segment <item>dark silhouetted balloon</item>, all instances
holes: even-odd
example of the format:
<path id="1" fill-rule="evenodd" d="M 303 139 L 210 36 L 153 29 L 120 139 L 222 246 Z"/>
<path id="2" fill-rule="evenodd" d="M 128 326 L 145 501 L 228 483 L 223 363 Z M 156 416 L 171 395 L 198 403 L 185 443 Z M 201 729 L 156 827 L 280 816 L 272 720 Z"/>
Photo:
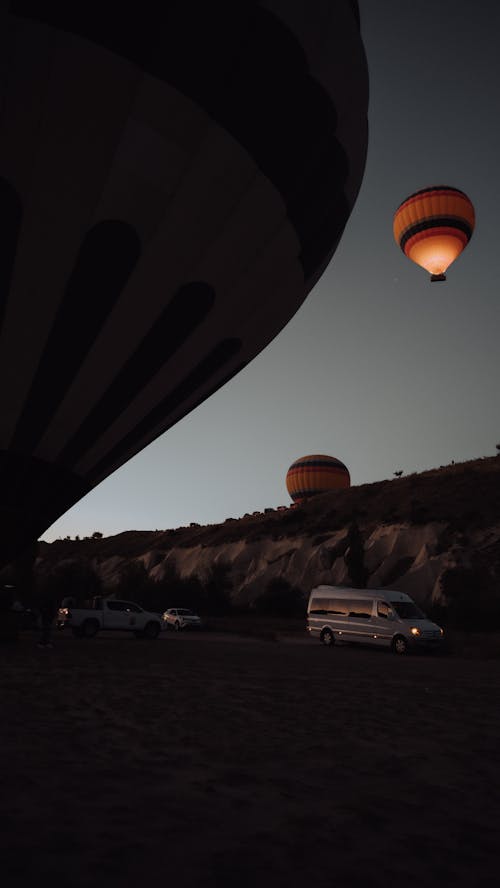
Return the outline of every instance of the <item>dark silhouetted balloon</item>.
<path id="1" fill-rule="evenodd" d="M 291 465 L 286 476 L 286 485 L 290 496 L 294 502 L 300 502 L 312 496 L 332 490 L 344 489 L 350 487 L 350 475 L 348 469 L 339 459 L 325 455 L 310 455 L 299 458 Z"/>
<path id="2" fill-rule="evenodd" d="M 433 186 L 417 192 L 404 200 L 395 213 L 393 227 L 395 240 L 407 257 L 430 273 L 432 281 L 446 280 L 445 272 L 467 245 L 474 229 L 475 219 L 474 207 L 469 199 L 462 191 L 446 186 Z"/>
<path id="3" fill-rule="evenodd" d="M 333 255 L 359 190 L 366 157 L 368 79 L 356 1 L 350 0 L 189 0 L 132 4 L 11 0 L 0 14 L 3 72 L 0 84 L 0 377 L 2 381 L 0 441 L 0 536 L 3 561 L 42 533 L 84 494 L 197 406 L 253 359 L 293 316 Z"/>

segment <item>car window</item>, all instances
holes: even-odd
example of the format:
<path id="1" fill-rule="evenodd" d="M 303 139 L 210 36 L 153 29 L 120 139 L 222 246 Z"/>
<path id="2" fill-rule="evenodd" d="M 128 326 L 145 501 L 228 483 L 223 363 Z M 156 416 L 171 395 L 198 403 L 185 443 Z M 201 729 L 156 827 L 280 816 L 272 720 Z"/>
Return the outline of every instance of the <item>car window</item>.
<path id="1" fill-rule="evenodd" d="M 126 602 L 108 600 L 107 605 L 109 610 L 117 612 L 117 611 L 121 612 L 125 612 L 127 609 Z"/>
<path id="2" fill-rule="evenodd" d="M 382 618 L 389 619 L 393 616 L 393 611 L 391 607 L 387 603 L 378 601 L 377 604 L 377 615 Z"/>
<path id="3" fill-rule="evenodd" d="M 335 615 L 347 616 L 348 614 L 347 602 L 342 600 L 336 599 L 330 599 L 328 605 L 328 613 Z"/>
<path id="4" fill-rule="evenodd" d="M 310 615 L 323 615 L 327 613 L 328 599 L 322 598 L 316 598 L 312 600 L 309 611 Z"/>
<path id="5" fill-rule="evenodd" d="M 349 618 L 369 619 L 372 613 L 373 601 L 369 600 L 357 600 L 353 599 L 348 602 L 347 605 L 349 609 Z"/>
<path id="6" fill-rule="evenodd" d="M 107 604 L 109 609 L 109 610 L 117 612 L 128 612 L 139 613 L 143 610 L 137 605 L 131 602 L 123 601 L 118 601 L 108 600 Z"/>
<path id="7" fill-rule="evenodd" d="M 425 615 L 413 601 L 407 602 L 397 602 L 392 602 L 394 609 L 402 619 L 425 619 Z"/>

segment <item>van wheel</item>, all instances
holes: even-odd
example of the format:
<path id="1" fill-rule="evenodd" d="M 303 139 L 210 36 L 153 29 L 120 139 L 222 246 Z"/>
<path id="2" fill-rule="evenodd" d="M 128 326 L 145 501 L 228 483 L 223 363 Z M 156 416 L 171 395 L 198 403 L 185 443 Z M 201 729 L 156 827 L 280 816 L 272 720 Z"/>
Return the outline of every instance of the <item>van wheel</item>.
<path id="1" fill-rule="evenodd" d="M 329 629 L 324 629 L 321 633 L 320 639 L 322 643 L 326 646 L 334 646 L 334 637 L 333 632 Z"/>
<path id="2" fill-rule="evenodd" d="M 402 635 L 396 635 L 392 642 L 392 650 L 395 654 L 400 656 L 408 653 L 409 647 L 408 641 Z"/>

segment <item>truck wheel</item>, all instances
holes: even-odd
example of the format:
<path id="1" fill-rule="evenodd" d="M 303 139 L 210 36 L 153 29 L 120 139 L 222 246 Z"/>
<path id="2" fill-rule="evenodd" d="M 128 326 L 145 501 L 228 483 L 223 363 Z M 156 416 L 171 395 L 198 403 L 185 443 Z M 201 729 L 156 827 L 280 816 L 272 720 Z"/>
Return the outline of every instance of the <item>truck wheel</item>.
<path id="1" fill-rule="evenodd" d="M 400 656 L 408 653 L 409 647 L 408 641 L 403 635 L 398 635 L 393 638 L 392 644 L 392 650 L 395 654 Z"/>
<path id="2" fill-rule="evenodd" d="M 321 634 L 320 638 L 322 643 L 326 646 L 334 646 L 334 637 L 333 632 L 329 629 L 324 629 Z"/>
<path id="3" fill-rule="evenodd" d="M 88 639 L 93 638 L 97 633 L 99 629 L 99 623 L 95 620 L 90 619 L 83 622 L 82 627 L 82 636 Z"/>
<path id="4" fill-rule="evenodd" d="M 153 640 L 157 638 L 160 632 L 160 625 L 157 623 L 152 621 L 147 623 L 143 631 L 143 636 L 148 639 Z"/>

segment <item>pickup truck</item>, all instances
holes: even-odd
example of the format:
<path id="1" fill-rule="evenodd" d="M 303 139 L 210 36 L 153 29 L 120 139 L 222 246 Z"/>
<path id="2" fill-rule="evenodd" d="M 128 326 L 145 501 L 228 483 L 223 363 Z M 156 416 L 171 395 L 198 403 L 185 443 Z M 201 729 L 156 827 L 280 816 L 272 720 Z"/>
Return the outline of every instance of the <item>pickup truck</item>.
<path id="1" fill-rule="evenodd" d="M 150 639 L 156 639 L 161 631 L 161 620 L 158 614 L 146 611 L 137 604 L 129 601 L 109 599 L 98 597 L 93 599 L 89 608 L 60 607 L 57 617 L 57 624 L 59 628 L 70 628 L 74 636 L 81 638 L 93 638 L 100 630 L 125 631 L 132 631 L 135 636 Z"/>

